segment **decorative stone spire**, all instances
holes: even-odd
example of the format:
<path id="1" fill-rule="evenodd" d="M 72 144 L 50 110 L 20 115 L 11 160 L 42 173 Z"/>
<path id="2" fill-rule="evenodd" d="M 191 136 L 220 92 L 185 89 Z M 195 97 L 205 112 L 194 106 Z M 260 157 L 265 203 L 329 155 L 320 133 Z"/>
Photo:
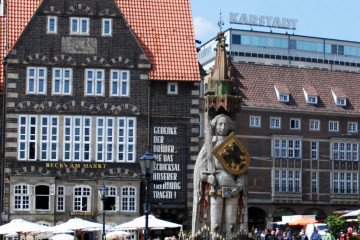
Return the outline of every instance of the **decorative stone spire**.
<path id="1" fill-rule="evenodd" d="M 216 50 L 215 64 L 214 69 L 212 76 L 209 80 L 208 84 L 208 88 L 205 93 L 205 110 L 209 112 L 209 114 L 214 111 L 215 115 L 219 113 L 226 112 L 230 115 L 239 111 L 241 106 L 241 97 L 234 93 L 233 88 L 233 80 L 230 79 L 228 75 L 228 69 L 226 52 L 226 48 L 225 37 L 223 32 L 219 32 L 216 38 L 218 42 Z"/>

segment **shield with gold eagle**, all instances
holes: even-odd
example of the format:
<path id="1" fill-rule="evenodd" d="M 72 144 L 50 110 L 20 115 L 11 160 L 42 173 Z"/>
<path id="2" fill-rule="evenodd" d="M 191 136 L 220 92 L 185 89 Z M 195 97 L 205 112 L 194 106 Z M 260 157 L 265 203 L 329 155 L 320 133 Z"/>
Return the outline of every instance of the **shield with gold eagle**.
<path id="1" fill-rule="evenodd" d="M 231 133 L 220 145 L 213 150 L 213 153 L 216 157 L 221 163 L 228 172 L 235 175 L 239 175 L 245 172 L 248 168 L 250 164 L 250 158 L 249 154 L 246 149 L 241 143 L 234 133 Z"/>

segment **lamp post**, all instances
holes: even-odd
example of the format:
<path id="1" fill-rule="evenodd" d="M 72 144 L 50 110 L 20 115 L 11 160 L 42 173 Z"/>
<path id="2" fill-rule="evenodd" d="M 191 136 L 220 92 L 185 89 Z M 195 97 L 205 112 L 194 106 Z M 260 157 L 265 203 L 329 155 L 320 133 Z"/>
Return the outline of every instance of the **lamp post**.
<path id="1" fill-rule="evenodd" d="M 145 155 L 139 158 L 139 162 L 141 167 L 142 174 L 144 175 L 145 179 L 145 227 L 144 240 L 148 240 L 148 225 L 149 207 L 149 198 L 148 200 L 149 185 L 151 174 L 153 173 L 154 167 L 156 160 L 152 154 L 148 151 L 146 151 Z"/>
<path id="2" fill-rule="evenodd" d="M 103 225 L 102 240 L 105 240 L 106 239 L 105 230 L 105 201 L 107 197 L 108 193 L 108 189 L 110 189 L 104 185 L 104 182 L 99 189 L 100 196 L 102 201 L 103 207 Z"/>

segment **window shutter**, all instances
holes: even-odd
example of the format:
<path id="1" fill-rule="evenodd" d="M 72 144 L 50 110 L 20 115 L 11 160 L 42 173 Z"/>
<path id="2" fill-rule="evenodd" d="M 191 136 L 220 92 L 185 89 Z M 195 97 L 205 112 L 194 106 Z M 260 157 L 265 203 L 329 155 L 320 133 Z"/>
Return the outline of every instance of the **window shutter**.
<path id="1" fill-rule="evenodd" d="M 29 185 L 28 184 L 29 191 L 29 195 L 32 195 L 30 196 L 35 195 L 35 186 Z"/>
<path id="2" fill-rule="evenodd" d="M 55 195 L 55 185 L 54 184 L 50 186 L 50 195 Z"/>
<path id="3" fill-rule="evenodd" d="M 116 196 L 115 201 L 115 211 L 119 211 L 120 207 L 119 209 L 119 205 L 120 197 L 118 196 Z"/>

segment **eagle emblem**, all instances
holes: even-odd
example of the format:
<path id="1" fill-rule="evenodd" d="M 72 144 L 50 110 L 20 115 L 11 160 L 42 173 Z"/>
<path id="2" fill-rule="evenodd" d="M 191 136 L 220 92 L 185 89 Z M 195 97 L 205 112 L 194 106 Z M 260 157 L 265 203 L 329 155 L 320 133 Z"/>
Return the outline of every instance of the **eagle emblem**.
<path id="1" fill-rule="evenodd" d="M 234 133 L 231 133 L 220 145 L 213 150 L 213 153 L 221 163 L 228 172 L 235 175 L 239 175 L 246 171 L 250 164 L 250 157 L 245 147 L 241 143 Z"/>

